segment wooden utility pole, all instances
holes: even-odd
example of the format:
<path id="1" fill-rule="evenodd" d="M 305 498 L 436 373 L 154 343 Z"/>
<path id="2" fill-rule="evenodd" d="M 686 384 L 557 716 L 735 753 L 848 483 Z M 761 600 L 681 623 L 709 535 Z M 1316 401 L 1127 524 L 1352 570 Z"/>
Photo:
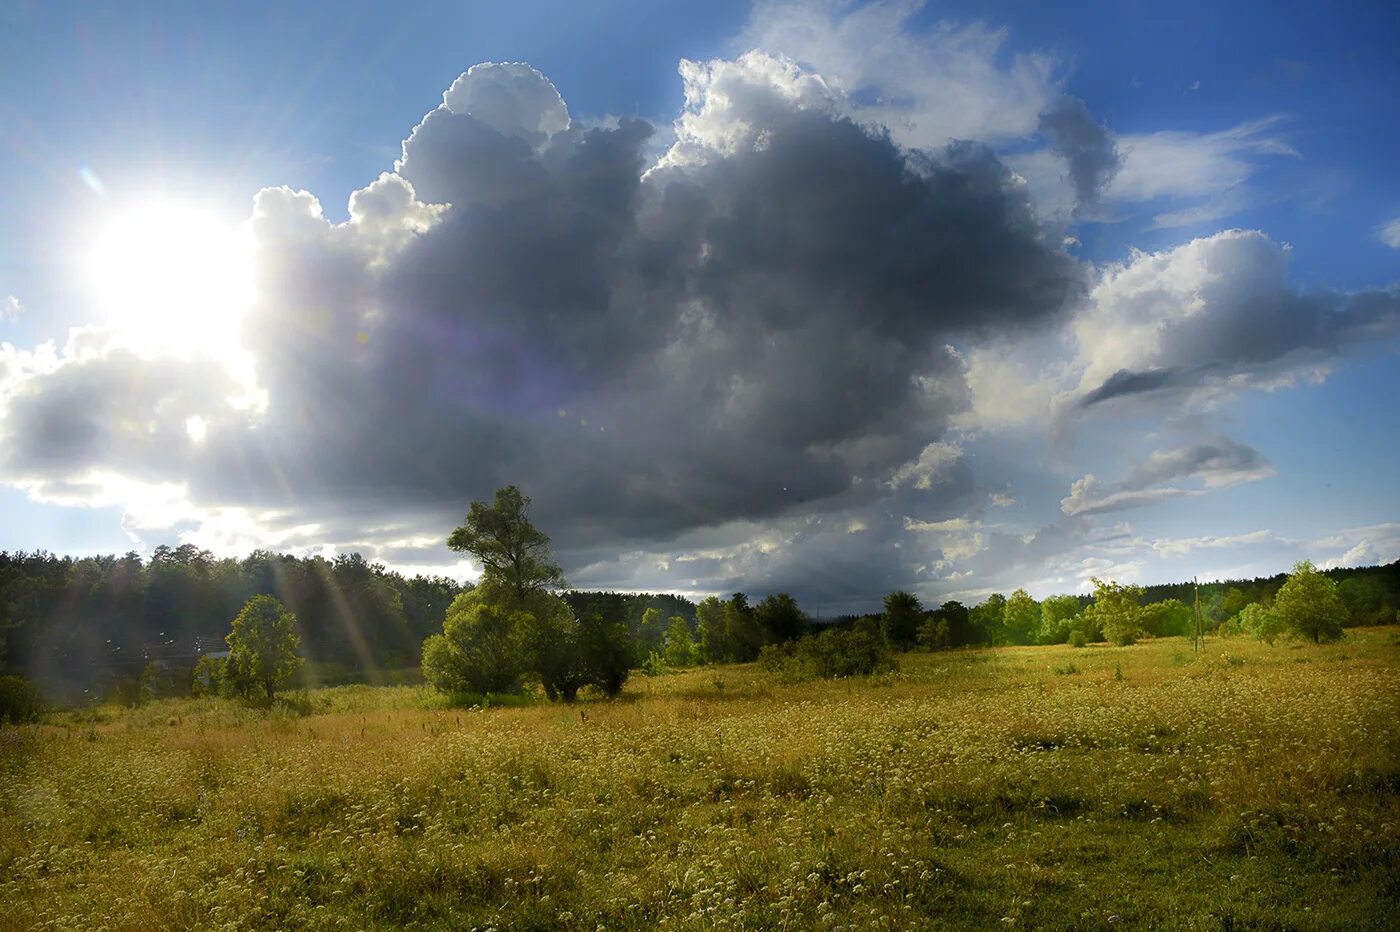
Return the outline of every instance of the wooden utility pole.
<path id="1" fill-rule="evenodd" d="M 1199 591 L 1198 579 L 1193 575 L 1194 599 L 1194 613 L 1193 651 L 1200 651 L 1203 647 L 1204 628 Z"/>

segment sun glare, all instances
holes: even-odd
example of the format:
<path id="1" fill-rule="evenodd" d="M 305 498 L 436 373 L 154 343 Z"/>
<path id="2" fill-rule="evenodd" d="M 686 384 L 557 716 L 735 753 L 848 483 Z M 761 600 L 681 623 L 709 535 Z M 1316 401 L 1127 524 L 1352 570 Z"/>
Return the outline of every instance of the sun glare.
<path id="1" fill-rule="evenodd" d="M 251 248 L 245 230 L 194 204 L 171 201 L 152 201 L 113 211 L 94 233 L 82 259 L 87 280 L 105 322 L 148 348 L 216 350 L 236 346 L 241 319 L 252 298 Z"/>

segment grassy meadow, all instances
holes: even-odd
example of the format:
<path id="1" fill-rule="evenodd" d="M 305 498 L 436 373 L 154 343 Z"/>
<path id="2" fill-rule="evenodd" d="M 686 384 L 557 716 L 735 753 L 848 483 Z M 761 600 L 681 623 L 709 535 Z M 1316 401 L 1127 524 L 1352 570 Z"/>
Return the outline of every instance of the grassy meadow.
<path id="1" fill-rule="evenodd" d="M 267 714 L 218 699 L 161 701 L 139 709 L 52 713 L 45 723 L 0 731 L 0 928 L 110 929 L 197 928 L 795 929 L 938 928 L 1396 928 L 1400 918 L 1400 632 L 1359 628 L 1332 646 L 1211 639 L 1200 656 L 1181 638 L 1117 648 L 1026 647 L 902 655 L 900 673 L 861 680 L 784 684 L 748 665 L 633 678 L 620 701 L 466 710 L 448 707 L 421 687 L 342 687 L 313 691 Z"/>

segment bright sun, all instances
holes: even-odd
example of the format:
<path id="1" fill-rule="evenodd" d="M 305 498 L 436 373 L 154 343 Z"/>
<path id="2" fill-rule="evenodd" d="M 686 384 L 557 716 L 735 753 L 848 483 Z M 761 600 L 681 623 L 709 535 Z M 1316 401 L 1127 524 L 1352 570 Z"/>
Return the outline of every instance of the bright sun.
<path id="1" fill-rule="evenodd" d="M 250 244 L 245 230 L 194 204 L 171 201 L 148 201 L 112 212 L 96 232 L 84 254 L 84 271 L 99 307 L 108 324 L 150 348 L 219 350 L 237 345 L 241 319 L 252 298 L 253 281 Z"/>

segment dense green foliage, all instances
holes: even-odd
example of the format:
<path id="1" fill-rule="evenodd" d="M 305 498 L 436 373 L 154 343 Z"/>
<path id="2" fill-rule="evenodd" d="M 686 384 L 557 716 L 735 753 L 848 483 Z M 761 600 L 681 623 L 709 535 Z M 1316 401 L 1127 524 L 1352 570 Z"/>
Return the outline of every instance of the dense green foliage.
<path id="1" fill-rule="evenodd" d="M 512 622 L 509 609 L 485 601 L 479 592 L 473 591 L 458 596 L 449 608 L 445 619 L 443 632 L 429 637 L 423 645 L 422 669 L 426 682 L 441 691 L 452 694 L 481 694 L 517 692 L 520 688 L 525 671 L 525 649 L 522 630 Z"/>
<path id="2" fill-rule="evenodd" d="M 207 552 L 185 544 L 179 548 L 158 547 L 148 562 L 135 555 L 74 558 L 41 553 L 0 553 L 0 634 L 6 635 L 2 669 L 32 678 L 56 702 L 84 701 L 127 682 L 133 694 L 138 676 L 152 659 L 167 663 L 187 687 L 193 667 L 203 653 L 223 650 L 230 621 L 253 595 L 274 595 L 296 618 L 302 653 L 312 664 L 306 679 L 313 684 L 318 676 L 378 681 L 383 671 L 416 663 L 423 638 L 440 628 L 446 608 L 463 587 L 445 578 L 404 577 L 354 555 L 329 560 L 319 557 L 302 558 L 259 551 L 242 560 L 216 559 Z"/>
<path id="3" fill-rule="evenodd" d="M 6 675 L 0 677 L 0 724 L 29 722 L 37 719 L 44 707 L 43 699 L 37 687 L 30 681 L 18 676 Z"/>
<path id="4" fill-rule="evenodd" d="M 771 644 L 763 648 L 758 659 L 760 668 L 779 675 L 785 682 L 799 682 L 815 678 L 836 678 L 868 675 L 895 671 L 898 667 L 892 649 L 881 632 L 872 625 L 851 630 L 832 628 L 791 641 Z"/>
<path id="5" fill-rule="evenodd" d="M 250 697 L 256 693 L 269 705 L 274 701 L 276 689 L 284 684 L 304 660 L 297 653 L 301 643 L 296 633 L 296 620 L 274 596 L 258 595 L 249 600 L 233 620 L 231 630 L 226 639 L 230 653 L 221 675 L 241 696 Z"/>
<path id="6" fill-rule="evenodd" d="M 1105 639 L 1119 647 L 1136 643 L 1143 633 L 1142 606 L 1143 587 L 1092 578 L 1095 589 L 1093 603 L 1083 612 L 1102 633 Z"/>
<path id="7" fill-rule="evenodd" d="M 473 555 L 484 566 L 481 578 L 474 591 L 457 599 L 445 619 L 443 633 L 424 640 L 422 669 L 430 685 L 451 695 L 520 691 L 527 684 L 537 682 L 549 700 L 575 701 L 581 688 L 594 684 L 607 696 L 616 696 L 639 660 L 637 647 L 625 622 L 604 617 L 600 611 L 589 611 L 580 622 L 571 605 L 552 590 L 565 584 L 561 572 L 549 555 L 549 538 L 530 523 L 527 514 L 530 500 L 512 485 L 497 491 L 494 505 L 473 501 L 466 522 L 453 532 L 448 545 Z M 655 608 L 643 612 L 643 631 L 652 628 Z"/>
<path id="8" fill-rule="evenodd" d="M 1316 643 L 1340 639 L 1348 615 L 1346 607 L 1338 593 L 1338 584 L 1319 573 L 1310 562 L 1304 561 L 1295 565 L 1294 571 L 1280 589 L 1270 610 L 1282 628 Z"/>
<path id="9" fill-rule="evenodd" d="M 562 570 L 549 556 L 549 538 L 530 523 L 527 515 L 530 499 L 511 484 L 496 491 L 494 503 L 472 501 L 466 520 L 449 535 L 447 543 L 451 549 L 471 554 L 483 567 L 483 574 L 511 592 L 516 599 L 523 599 L 532 591 L 561 589 L 564 585 Z"/>
<path id="10" fill-rule="evenodd" d="M 882 630 L 887 642 L 897 650 L 909 650 L 918 643 L 921 626 L 924 622 L 924 611 L 919 599 L 913 594 L 903 591 L 896 591 L 887 595 L 884 600 L 884 612 L 882 616 Z"/>
<path id="11" fill-rule="evenodd" d="M 684 668 L 695 664 L 698 660 L 696 643 L 689 625 L 683 616 L 676 615 L 671 617 L 666 628 L 664 640 L 664 662 L 674 668 Z"/>

